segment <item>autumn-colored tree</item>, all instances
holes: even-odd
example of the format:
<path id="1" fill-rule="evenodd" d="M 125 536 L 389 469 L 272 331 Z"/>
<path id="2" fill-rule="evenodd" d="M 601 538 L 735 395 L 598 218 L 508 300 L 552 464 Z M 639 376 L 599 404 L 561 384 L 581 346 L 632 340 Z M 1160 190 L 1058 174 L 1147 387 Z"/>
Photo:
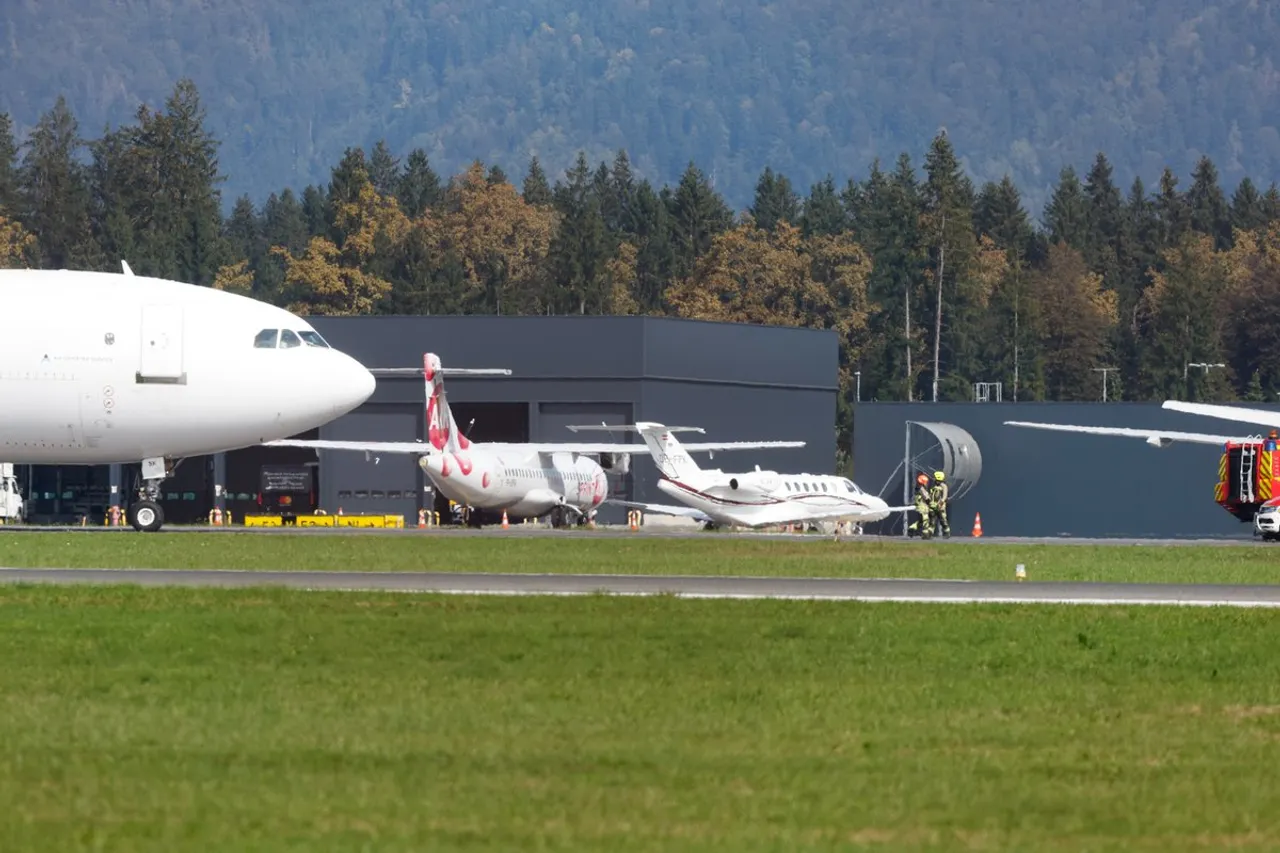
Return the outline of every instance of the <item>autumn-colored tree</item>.
<path id="1" fill-rule="evenodd" d="M 285 247 L 272 247 L 272 253 L 284 259 L 286 291 L 293 300 L 288 309 L 298 313 L 330 315 L 372 314 L 379 302 L 391 292 L 391 284 L 368 269 L 378 258 L 387 256 L 391 247 L 403 240 L 411 225 L 394 199 L 380 196 L 361 165 L 351 171 L 349 190 L 333 204 L 334 230 L 344 237 L 341 247 L 324 237 L 312 237 L 302 257 L 296 257 Z"/>
<path id="2" fill-rule="evenodd" d="M 1234 238 L 1234 246 L 1222 256 L 1226 286 L 1224 313 L 1228 326 L 1225 338 L 1231 364 L 1237 377 L 1250 377 L 1250 385 L 1244 390 L 1255 400 L 1263 387 L 1276 387 L 1280 380 L 1280 308 L 1275 295 L 1280 292 L 1280 223 L 1273 222 L 1254 231 L 1236 230 Z"/>
<path id="3" fill-rule="evenodd" d="M 489 182 L 483 165 L 477 162 L 455 180 L 447 192 L 444 212 L 437 217 L 430 213 L 430 227 L 441 255 L 450 253 L 460 261 L 466 273 L 462 303 L 465 310 L 498 313 L 519 313 L 523 310 L 537 311 L 539 286 L 557 221 L 555 210 L 528 204 L 509 182 Z"/>
<path id="4" fill-rule="evenodd" d="M 631 315 L 639 313 L 639 308 L 633 295 L 636 287 L 638 250 L 632 243 L 624 241 L 620 243 L 614 256 L 605 265 L 606 301 L 607 303 L 605 313 L 613 315 Z"/>
<path id="5" fill-rule="evenodd" d="M 1102 277 L 1089 270 L 1080 252 L 1063 242 L 1050 246 L 1047 267 L 1037 275 L 1035 285 L 1042 314 L 1042 348 L 1048 394 L 1054 400 L 1090 400 L 1099 398 L 1097 377 L 1092 368 L 1108 366 L 1111 331 L 1117 321 L 1116 293 L 1102 289 Z"/>
<path id="6" fill-rule="evenodd" d="M 297 258 L 281 247 L 273 247 L 272 251 L 286 260 L 285 284 L 291 291 L 304 295 L 287 306 L 292 313 L 346 316 L 372 313 L 375 306 L 391 289 L 390 284 L 357 268 L 342 264 L 342 251 L 325 237 L 313 237 L 302 257 Z"/>
<path id="7" fill-rule="evenodd" d="M 245 259 L 236 263 L 222 266 L 217 272 L 212 287 L 216 289 L 244 296 L 252 296 L 254 285 L 254 273 L 249 267 L 249 261 Z"/>
<path id="8" fill-rule="evenodd" d="M 708 320 L 835 329 L 841 339 L 841 364 L 842 398 L 849 398 L 851 371 L 860 354 L 868 319 L 867 280 L 871 270 L 870 259 L 849 235 L 816 236 L 808 241 L 801 240 L 801 229 L 779 220 L 771 234 L 748 221 L 715 237 L 708 252 L 699 259 L 690 276 L 672 285 L 665 294 L 669 310 L 677 316 Z"/>
<path id="9" fill-rule="evenodd" d="M 32 257 L 37 247 L 36 238 L 24 229 L 21 224 L 0 214 L 0 268 L 24 268 L 32 266 Z"/>

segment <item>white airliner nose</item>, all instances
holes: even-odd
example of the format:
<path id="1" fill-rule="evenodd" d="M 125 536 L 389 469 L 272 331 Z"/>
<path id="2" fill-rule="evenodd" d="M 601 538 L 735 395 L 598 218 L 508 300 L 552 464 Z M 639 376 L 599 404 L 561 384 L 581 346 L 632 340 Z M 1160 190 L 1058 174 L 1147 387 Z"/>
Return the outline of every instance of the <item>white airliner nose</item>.
<path id="1" fill-rule="evenodd" d="M 354 359 L 344 354 L 339 354 L 341 361 L 336 367 L 328 372 L 325 378 L 330 388 L 333 402 L 333 412 L 337 415 L 348 413 L 361 405 L 371 397 L 376 387 L 376 380 L 370 371 Z"/>

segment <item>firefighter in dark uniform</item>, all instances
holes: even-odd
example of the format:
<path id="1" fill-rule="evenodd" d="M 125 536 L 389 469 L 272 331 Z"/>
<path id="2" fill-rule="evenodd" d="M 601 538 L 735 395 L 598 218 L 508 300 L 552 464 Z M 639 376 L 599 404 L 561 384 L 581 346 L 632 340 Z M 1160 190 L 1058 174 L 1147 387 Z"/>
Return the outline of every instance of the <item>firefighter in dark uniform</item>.
<path id="1" fill-rule="evenodd" d="M 926 474 L 922 473 L 917 476 L 917 487 L 915 491 L 914 501 L 917 517 L 908 528 L 908 534 L 913 536 L 916 532 L 924 539 L 932 538 L 933 532 L 931 494 L 929 487 L 929 478 Z"/>
<path id="2" fill-rule="evenodd" d="M 945 537 L 949 538 L 951 534 L 947 514 L 947 507 L 949 496 L 949 488 L 945 481 L 945 472 L 937 470 L 934 474 L 934 484 L 930 491 L 930 503 L 936 523 L 936 529 Z"/>

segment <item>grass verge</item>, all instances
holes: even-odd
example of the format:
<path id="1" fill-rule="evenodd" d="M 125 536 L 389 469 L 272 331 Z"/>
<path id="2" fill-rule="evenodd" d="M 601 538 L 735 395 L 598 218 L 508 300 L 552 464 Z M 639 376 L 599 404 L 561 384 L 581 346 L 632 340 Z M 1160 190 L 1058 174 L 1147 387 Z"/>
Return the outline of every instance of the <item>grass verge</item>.
<path id="1" fill-rule="evenodd" d="M 1084 581 L 1270 584 L 1280 580 L 1280 564 L 1271 548 L 1249 546 L 1075 545 L 801 541 L 710 536 L 689 539 L 568 537 L 504 538 L 500 530 L 482 537 L 333 535 L 316 536 L 174 533 L 160 534 L 5 533 L 0 529 L 0 566 L 20 567 L 493 572 L 952 578 L 982 580 L 1012 580 L 1016 563 L 1024 563 L 1031 581 Z"/>
<path id="2" fill-rule="evenodd" d="M 7 587 L 0 590 L 0 802 L 0 837 L 6 850 L 608 849 L 716 850 L 805 849 L 1125 850 L 1274 849 L 1280 844 L 1280 790 L 1272 783 L 1280 751 L 1280 671 L 1270 613 L 1236 610 L 1067 608 L 601 598 L 516 600 L 317 593 Z"/>

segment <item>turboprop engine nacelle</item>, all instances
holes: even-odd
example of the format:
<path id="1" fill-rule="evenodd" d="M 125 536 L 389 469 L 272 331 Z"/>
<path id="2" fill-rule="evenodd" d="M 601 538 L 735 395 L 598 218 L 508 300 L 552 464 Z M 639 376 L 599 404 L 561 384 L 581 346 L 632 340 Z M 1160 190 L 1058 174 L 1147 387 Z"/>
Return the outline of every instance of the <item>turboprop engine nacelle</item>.
<path id="1" fill-rule="evenodd" d="M 775 471 L 756 471 L 730 477 L 726 483 L 731 490 L 736 490 L 745 488 L 763 491 L 772 491 L 778 487 L 779 479 Z"/>
<path id="2" fill-rule="evenodd" d="M 601 453 L 599 463 L 601 468 L 608 472 L 625 475 L 629 471 L 631 454 L 623 453 Z"/>

